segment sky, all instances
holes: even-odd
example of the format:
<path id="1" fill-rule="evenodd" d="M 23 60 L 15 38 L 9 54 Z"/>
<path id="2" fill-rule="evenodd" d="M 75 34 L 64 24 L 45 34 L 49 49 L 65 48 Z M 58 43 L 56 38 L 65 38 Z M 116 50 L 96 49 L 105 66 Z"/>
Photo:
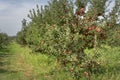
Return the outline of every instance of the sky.
<path id="1" fill-rule="evenodd" d="M 15 36 L 17 32 L 21 30 L 22 26 L 21 20 L 22 22 L 23 18 L 28 19 L 27 16 L 29 14 L 29 10 L 34 8 L 34 9 L 36 8 L 36 4 L 41 5 L 46 5 L 49 0 L 0 0 L 0 32 L 2 32 L 6 33 L 10 36 Z M 110 0 L 113 1 L 115 0 Z M 113 2 L 112 5 L 114 4 Z"/>
<path id="2" fill-rule="evenodd" d="M 46 5 L 48 0 L 0 0 L 0 32 L 2 32 L 6 33 L 10 36 L 15 36 L 17 32 L 21 30 L 22 27 L 21 20 L 22 22 L 23 18 L 28 19 L 27 16 L 28 13 L 29 15 L 29 10 L 34 8 L 34 9 L 36 8 L 36 4 L 41 5 Z"/>

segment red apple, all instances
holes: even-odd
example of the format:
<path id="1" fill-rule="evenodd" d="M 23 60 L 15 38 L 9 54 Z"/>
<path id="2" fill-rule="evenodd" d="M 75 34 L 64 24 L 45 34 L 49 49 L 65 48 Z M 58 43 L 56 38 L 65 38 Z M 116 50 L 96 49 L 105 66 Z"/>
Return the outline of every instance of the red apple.
<path id="1" fill-rule="evenodd" d="M 96 31 L 99 32 L 101 32 L 101 28 L 97 27 L 96 26 Z"/>

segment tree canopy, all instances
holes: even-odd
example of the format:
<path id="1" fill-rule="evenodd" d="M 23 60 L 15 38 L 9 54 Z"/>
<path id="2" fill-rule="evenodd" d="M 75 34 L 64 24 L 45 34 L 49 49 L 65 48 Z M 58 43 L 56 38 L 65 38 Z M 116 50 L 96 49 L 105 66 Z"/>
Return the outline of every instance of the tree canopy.
<path id="1" fill-rule="evenodd" d="M 96 68 L 93 68 L 95 67 L 90 65 L 98 65 L 97 62 L 93 61 L 93 59 L 88 59 L 87 55 L 86 55 L 84 50 L 87 49 L 95 48 L 95 49 L 101 44 L 106 41 L 108 41 L 108 44 L 111 39 L 110 35 L 111 31 L 113 31 L 117 34 L 116 29 L 118 29 L 118 23 L 120 16 L 120 1 L 118 0 L 114 0 L 115 2 L 115 6 L 111 7 L 108 5 L 112 2 L 109 0 L 74 0 L 76 1 L 70 0 L 52 0 L 48 2 L 48 5 L 43 6 L 39 7 L 38 4 L 36 9 L 32 9 L 28 15 L 28 16 L 31 20 L 28 24 L 24 18 L 22 22 L 23 26 L 22 30 L 18 33 L 17 37 L 18 37 L 17 41 L 23 44 L 27 45 L 33 49 L 34 51 L 39 52 L 46 54 L 53 55 L 56 57 L 58 62 L 68 68 L 71 69 L 77 80 L 82 76 L 78 74 L 80 73 L 84 73 L 86 70 L 89 75 L 93 72 L 95 72 Z M 93 56 L 96 56 L 96 52 L 95 55 Z M 115 33 L 111 34 L 114 35 L 114 34 Z"/>

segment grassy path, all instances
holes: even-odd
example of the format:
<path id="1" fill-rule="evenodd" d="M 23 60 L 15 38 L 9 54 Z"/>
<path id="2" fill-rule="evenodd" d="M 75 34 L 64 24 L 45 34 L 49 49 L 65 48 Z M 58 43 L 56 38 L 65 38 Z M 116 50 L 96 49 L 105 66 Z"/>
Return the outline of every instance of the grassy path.
<path id="1" fill-rule="evenodd" d="M 54 59 L 52 59 L 45 55 L 39 54 L 32 54 L 30 49 L 26 47 L 22 47 L 19 45 L 15 43 L 13 43 L 9 45 L 8 48 L 0 51 L 0 80 L 42 80 L 38 77 L 42 77 L 41 78 L 43 77 L 39 75 L 43 75 L 48 73 L 53 70 L 54 66 L 55 66 Z"/>
<path id="2" fill-rule="evenodd" d="M 7 53 L 10 51 L 6 49 L 2 49 L 4 50 L 0 51 L 0 80 L 7 80 L 6 77 L 9 77 L 12 72 L 13 74 L 17 72 L 11 70 L 10 67 L 10 56 L 12 56 L 12 54 Z"/>
<path id="3" fill-rule="evenodd" d="M 2 49 L 0 52 L 0 80 L 24 80 L 23 77 L 22 73 L 21 73 L 17 67 L 18 65 L 16 64 L 20 61 L 18 61 L 19 57 L 17 57 L 17 53 L 15 52 L 17 52 L 15 48 L 19 48 L 17 46 L 19 45 L 11 44 L 5 49 Z M 19 54 L 19 51 L 18 52 Z"/>
<path id="4" fill-rule="evenodd" d="M 70 76 L 65 73 L 66 72 L 55 70 L 56 63 L 55 65 L 55 58 L 47 56 L 48 55 L 38 54 L 31 53 L 31 50 L 29 48 L 25 47 L 19 45 L 14 42 L 13 42 L 5 49 L 0 50 L 0 80 L 67 80 L 73 80 Z M 106 71 L 104 74 L 101 74 L 97 76 L 92 76 L 93 78 L 93 80 L 120 80 L 120 47 L 112 48 L 107 46 L 103 46 L 105 47 L 98 50 L 101 54 L 100 58 L 98 59 L 102 61 L 102 65 L 105 67 Z M 88 54 L 92 54 L 92 50 L 88 50 L 86 51 Z"/>

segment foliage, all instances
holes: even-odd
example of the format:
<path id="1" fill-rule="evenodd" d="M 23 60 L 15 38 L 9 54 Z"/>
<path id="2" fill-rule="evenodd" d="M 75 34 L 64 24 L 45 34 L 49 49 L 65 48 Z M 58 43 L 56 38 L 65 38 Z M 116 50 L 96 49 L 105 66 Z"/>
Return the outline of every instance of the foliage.
<path id="1" fill-rule="evenodd" d="M 113 29 L 108 32 L 109 34 L 108 33 L 108 38 L 106 39 L 104 43 L 109 45 L 113 47 L 118 46 L 120 46 L 120 25 L 116 25 L 116 28 Z"/>
<path id="2" fill-rule="evenodd" d="M 98 0 L 100 1 L 93 0 L 87 1 L 89 0 L 82 1 L 84 0 L 76 0 L 74 5 L 74 2 L 70 0 L 51 0 L 48 5 L 47 5 L 43 8 L 42 6 L 40 10 L 38 4 L 37 6 L 37 10 L 33 9 L 34 10 L 30 10 L 30 14 L 28 16 L 31 20 L 32 21 L 27 24 L 25 18 L 22 22 L 23 26 L 22 30 L 18 34 L 18 36 L 17 41 L 22 44 L 26 44 L 34 50 L 32 51 L 38 52 L 42 52 L 40 53 L 51 55 L 56 57 L 58 64 L 61 64 L 65 70 L 69 71 L 74 75 L 72 76 L 78 80 L 84 75 L 85 77 L 90 78 L 91 74 L 93 74 L 98 71 L 99 71 L 100 66 L 101 65 L 96 62 L 97 54 L 96 50 L 98 46 L 99 45 L 100 45 L 109 37 L 109 33 L 116 28 L 116 24 L 118 20 L 119 12 L 119 8 L 120 2 L 116 0 L 115 5 L 112 10 L 108 15 L 106 15 L 107 11 L 106 9 L 110 6 L 106 4 L 108 2 L 109 4 L 109 0 Z M 94 54 L 92 58 L 88 58 L 88 57 L 85 52 L 86 49 L 92 49 L 90 48 L 95 48 Z M 88 4 L 90 5 L 88 11 L 86 11 L 86 8 Z M 104 18 L 102 19 L 98 18 L 100 17 Z M 115 14 L 117 13 L 118 15 Z"/>
<path id="3" fill-rule="evenodd" d="M 8 39 L 8 35 L 5 33 L 0 33 L 0 49 L 3 48 L 8 44 L 9 40 Z"/>
<path id="4" fill-rule="evenodd" d="M 17 33 L 17 36 L 16 41 L 21 44 L 24 45 L 26 44 L 25 37 L 24 39 L 26 32 L 27 28 L 26 24 L 27 24 L 25 19 L 23 19 L 22 22 L 22 26 L 23 26 L 21 31 Z"/>

